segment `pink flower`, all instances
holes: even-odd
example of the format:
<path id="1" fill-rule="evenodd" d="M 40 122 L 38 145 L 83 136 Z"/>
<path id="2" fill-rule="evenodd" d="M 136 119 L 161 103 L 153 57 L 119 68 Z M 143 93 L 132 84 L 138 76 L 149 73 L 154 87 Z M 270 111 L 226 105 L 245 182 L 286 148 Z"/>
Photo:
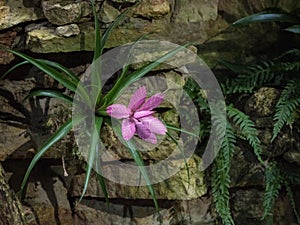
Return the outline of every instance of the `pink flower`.
<path id="1" fill-rule="evenodd" d="M 122 124 L 122 135 L 125 140 L 129 140 L 136 134 L 141 138 L 146 141 L 151 143 L 156 144 L 157 142 L 156 134 L 165 135 L 167 130 L 164 124 L 158 119 L 152 115 L 156 112 L 152 110 L 160 105 L 164 99 L 163 93 L 156 94 L 147 99 L 146 98 L 146 87 L 140 87 L 132 96 L 129 103 L 128 108 L 124 105 L 120 104 L 114 104 L 109 106 L 106 110 L 109 115 L 114 118 L 119 119 L 123 119 Z"/>

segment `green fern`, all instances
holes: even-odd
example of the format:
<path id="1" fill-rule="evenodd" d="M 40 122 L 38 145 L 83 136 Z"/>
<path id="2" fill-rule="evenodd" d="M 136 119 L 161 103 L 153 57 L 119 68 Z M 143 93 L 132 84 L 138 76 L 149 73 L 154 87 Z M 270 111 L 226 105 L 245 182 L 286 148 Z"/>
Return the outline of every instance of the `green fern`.
<path id="1" fill-rule="evenodd" d="M 293 114 L 297 108 L 300 104 L 300 90 L 299 92 L 300 87 L 299 80 L 295 79 L 289 81 L 282 92 L 280 97 L 275 107 L 275 112 L 274 119 L 275 123 L 273 129 L 273 135 L 271 141 L 273 141 L 278 135 L 282 128 L 286 123 L 287 125 L 289 121 L 292 121 L 291 118 Z"/>
<path id="2" fill-rule="evenodd" d="M 273 213 L 275 201 L 279 194 L 281 187 L 283 179 L 279 167 L 278 169 L 276 162 L 272 163 L 267 167 L 265 175 L 266 179 L 266 185 L 263 203 L 264 208 L 264 212 L 262 218 L 262 220 L 266 220 L 267 224 L 268 225 L 272 225 L 273 223 Z"/>
<path id="3" fill-rule="evenodd" d="M 236 142 L 236 138 L 234 134 L 233 129 L 228 121 L 227 124 L 225 136 L 221 145 L 221 148 L 215 160 L 212 173 L 212 191 L 214 202 L 215 207 L 218 214 L 221 218 L 224 225 L 235 225 L 231 215 L 229 203 L 230 197 L 229 189 L 230 185 L 230 175 L 229 175 L 231 164 L 231 159 L 233 155 L 235 147 Z"/>
<path id="4" fill-rule="evenodd" d="M 254 122 L 245 114 L 241 111 L 236 108 L 231 104 L 232 105 L 227 106 L 227 111 L 228 117 L 232 119 L 233 123 L 238 127 L 241 133 L 249 143 L 253 149 L 256 156 L 259 161 L 263 164 L 265 163 L 262 159 L 262 152 L 261 143 L 257 135 L 258 135 L 255 126 Z"/>
<path id="5" fill-rule="evenodd" d="M 240 65 L 233 63 L 225 61 L 220 61 L 220 63 L 232 71 L 239 74 L 236 79 L 230 79 L 226 81 L 223 87 L 225 94 L 245 93 L 252 93 L 256 87 L 260 87 L 266 85 L 278 85 L 284 80 L 288 79 L 293 76 L 292 72 L 296 72 L 300 70 L 300 63 L 299 58 L 300 54 L 300 50 L 294 49 L 295 50 L 288 51 L 284 53 L 280 56 L 274 59 L 260 62 L 259 64 L 251 65 Z"/>

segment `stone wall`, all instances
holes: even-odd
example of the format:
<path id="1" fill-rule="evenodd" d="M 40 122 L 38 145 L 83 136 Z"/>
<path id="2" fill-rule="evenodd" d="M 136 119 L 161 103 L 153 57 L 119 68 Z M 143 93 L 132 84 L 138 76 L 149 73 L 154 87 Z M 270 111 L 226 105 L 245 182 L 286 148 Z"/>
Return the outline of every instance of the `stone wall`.
<path id="1" fill-rule="evenodd" d="M 71 133 L 51 149 L 37 165 L 31 175 L 23 201 L 23 207 L 28 224 L 52 225 L 57 224 L 66 225 L 71 224 L 102 225 L 125 224 L 148 225 L 157 224 L 171 225 L 182 224 L 218 224 L 212 201 L 210 183 L 205 174 L 197 170 L 202 159 L 195 154 L 190 161 L 191 182 L 188 186 L 185 167 L 173 178 L 155 186 L 161 209 L 161 216 L 157 215 L 147 189 L 124 186 L 108 182 L 109 195 L 111 199 L 110 208 L 106 207 L 105 199 L 93 174 L 86 196 L 78 203 L 84 181 L 84 164 L 78 157 Z M 150 33 L 151 39 L 166 40 L 179 44 L 192 41 L 197 48 L 199 55 L 213 68 L 217 71 L 216 60 L 221 59 L 248 61 L 253 59 L 262 52 L 277 53 L 276 42 L 280 37 L 278 33 L 279 27 L 274 24 L 262 25 L 237 29 L 230 26 L 233 21 L 266 8 L 277 7 L 290 11 L 299 7 L 299 1 L 287 0 L 274 1 L 270 0 L 259 1 L 255 0 L 143 0 L 136 6 L 136 0 L 96 0 L 97 14 L 103 30 L 121 13 L 130 8 L 122 22 L 113 32 L 106 47 L 111 48 L 134 41 L 142 35 Z M 91 8 L 88 0 L 33 0 L 0 0 L 0 45 L 23 51 L 32 56 L 57 61 L 70 68 L 79 76 L 83 74 L 91 60 L 94 43 L 94 28 Z M 58 126 L 70 116 L 70 110 L 63 104 L 55 100 L 43 99 L 22 102 L 23 98 L 34 88 L 62 88 L 50 78 L 33 67 L 27 65 L 12 73 L 10 77 L 0 82 L 0 128 L 1 132 L 0 143 L 0 160 L 6 172 L 7 179 L 11 188 L 18 192 L 20 183 L 30 159 L 41 145 Z M 231 172 L 232 179 L 231 190 L 233 215 L 237 224 L 264 224 L 260 220 L 262 213 L 262 201 L 264 190 L 264 173 L 250 150 L 241 143 L 235 153 L 233 161 L 234 167 Z M 252 95 L 242 107 L 255 121 L 260 130 L 265 150 L 284 158 L 287 162 L 299 168 L 299 151 L 293 151 L 288 148 L 279 148 L 274 153 L 273 146 L 269 146 L 270 133 L 268 126 L 278 94 L 277 90 L 265 88 Z M 276 204 L 276 224 L 280 225 L 296 223 L 285 192 L 281 194 Z M 0 50 L 0 74 L 21 60 L 8 53 Z M 292 136 L 283 136 L 280 142 L 287 146 L 294 145 L 299 149 L 299 145 Z M 171 69 L 167 72 L 173 75 L 179 72 Z M 163 71 L 155 71 L 160 76 Z M 269 98 L 269 102 L 260 100 Z"/>

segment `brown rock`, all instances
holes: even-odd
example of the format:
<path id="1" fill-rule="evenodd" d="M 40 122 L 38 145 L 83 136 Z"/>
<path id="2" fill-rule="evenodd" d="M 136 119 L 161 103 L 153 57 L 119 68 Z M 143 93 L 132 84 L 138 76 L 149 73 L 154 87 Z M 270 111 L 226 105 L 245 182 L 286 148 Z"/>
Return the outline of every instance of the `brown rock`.
<path id="1" fill-rule="evenodd" d="M 272 115 L 274 112 L 275 106 L 277 102 L 277 100 L 279 96 L 279 92 L 276 88 L 263 87 L 258 90 L 255 94 L 250 97 L 245 106 L 245 108 L 246 114 L 255 116 L 256 117 L 264 117 Z"/>
<path id="2" fill-rule="evenodd" d="M 17 34 L 17 32 L 13 31 L 8 31 L 8 32 L 0 34 L 0 47 L 1 45 L 8 48 L 11 48 L 13 44 Z M 13 54 L 6 51 L 0 50 L 0 64 L 7 64 L 9 63 L 15 58 Z"/>
<path id="3" fill-rule="evenodd" d="M 142 1 L 134 10 L 134 14 L 137 16 L 139 16 L 150 19 L 157 19 L 169 13 L 171 9 L 170 6 L 169 2 L 166 0 L 144 0 L 146 1 Z"/>

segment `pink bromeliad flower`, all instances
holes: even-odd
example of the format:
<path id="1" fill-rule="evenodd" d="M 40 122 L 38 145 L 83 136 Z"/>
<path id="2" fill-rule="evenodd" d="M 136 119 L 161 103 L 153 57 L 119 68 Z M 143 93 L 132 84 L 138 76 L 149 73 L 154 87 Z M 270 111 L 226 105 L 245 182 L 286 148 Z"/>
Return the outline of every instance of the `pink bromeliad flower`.
<path id="1" fill-rule="evenodd" d="M 136 134 L 141 138 L 146 141 L 151 143 L 156 144 L 157 142 L 156 134 L 165 135 L 167 130 L 164 124 L 158 119 L 152 115 L 156 112 L 152 110 L 160 105 L 164 99 L 163 93 L 156 94 L 147 99 L 146 98 L 146 87 L 140 87 L 132 96 L 129 103 L 128 108 L 124 105 L 120 104 L 114 104 L 109 106 L 106 110 L 109 115 L 114 118 L 119 119 L 123 119 L 122 124 L 122 135 L 125 141 L 129 140 Z"/>

